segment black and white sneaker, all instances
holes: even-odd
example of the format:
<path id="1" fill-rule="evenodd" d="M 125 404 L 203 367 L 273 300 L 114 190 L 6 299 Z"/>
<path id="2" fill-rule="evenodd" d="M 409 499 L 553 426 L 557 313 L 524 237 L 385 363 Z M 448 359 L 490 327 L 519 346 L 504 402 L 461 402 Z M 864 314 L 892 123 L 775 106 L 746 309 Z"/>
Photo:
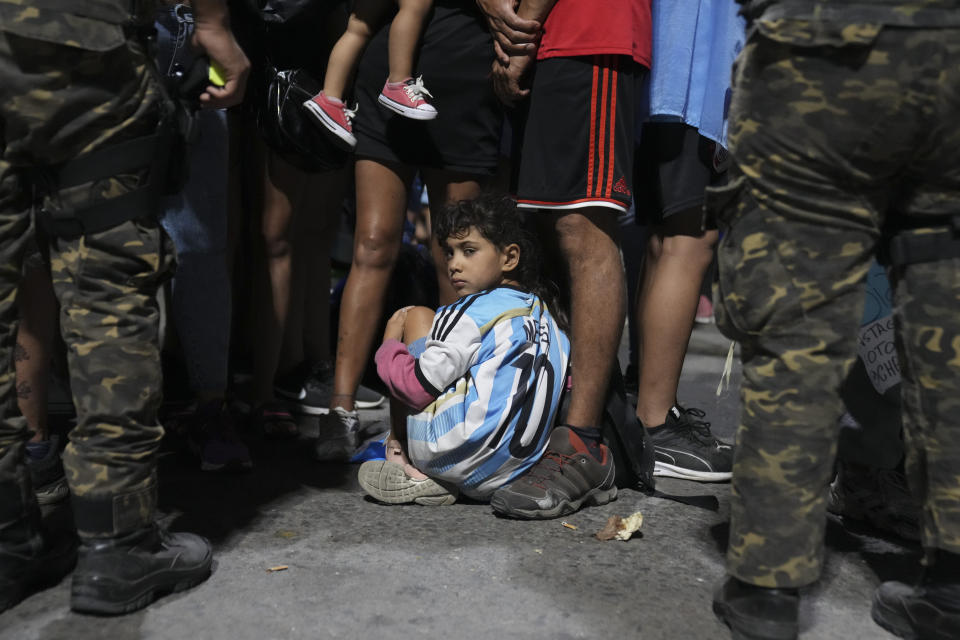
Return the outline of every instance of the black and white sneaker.
<path id="1" fill-rule="evenodd" d="M 289 373 L 277 379 L 274 386 L 276 394 L 286 400 L 288 405 L 297 412 L 312 415 L 323 415 L 329 413 L 329 404 L 333 389 L 334 368 L 329 362 L 320 362 L 312 365 L 304 363 L 294 369 Z M 354 399 L 355 409 L 370 409 L 379 407 L 385 403 L 386 397 L 360 384 Z"/>
<path id="2" fill-rule="evenodd" d="M 710 431 L 710 423 L 702 420 L 706 412 L 695 408 L 684 408 L 676 404 L 667 414 L 664 424 L 647 430 L 654 447 L 655 457 L 654 475 L 706 482 L 728 481 L 732 476 L 733 446 L 716 439 Z"/>

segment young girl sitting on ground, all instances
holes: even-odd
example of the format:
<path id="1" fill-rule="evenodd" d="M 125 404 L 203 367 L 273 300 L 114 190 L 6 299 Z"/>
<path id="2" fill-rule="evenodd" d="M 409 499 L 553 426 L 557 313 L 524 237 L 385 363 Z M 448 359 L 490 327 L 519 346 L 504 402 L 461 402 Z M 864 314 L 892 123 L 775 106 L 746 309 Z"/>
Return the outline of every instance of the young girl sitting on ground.
<path id="1" fill-rule="evenodd" d="M 330 54 L 322 91 L 302 104 L 319 122 L 351 149 L 356 146 L 356 139 L 352 131 L 352 117 L 356 111 L 347 109 L 343 101 L 349 78 L 356 67 L 362 53 L 379 25 L 383 24 L 392 5 L 388 0 L 357 0 L 349 19 L 346 31 L 336 43 Z M 413 68 L 419 39 L 433 2 L 432 0 L 396 0 L 399 8 L 390 26 L 389 39 L 389 75 L 378 100 L 381 105 L 405 117 L 417 120 L 430 120 L 436 118 L 437 110 L 428 100 L 431 95 L 423 85 L 421 78 L 412 79 Z"/>
<path id="2" fill-rule="evenodd" d="M 453 504 L 459 491 L 472 499 L 485 500 L 498 488 L 526 472 L 543 455 L 558 406 L 569 359 L 570 343 L 541 297 L 535 243 L 522 228 L 514 202 L 507 198 L 483 196 L 447 207 L 435 221 L 435 234 L 446 252 L 450 281 L 461 297 L 458 301 L 435 312 L 423 307 L 407 307 L 396 312 L 387 324 L 383 343 L 376 355 L 377 370 L 392 394 L 392 431 L 386 442 L 386 461 L 366 461 L 359 469 L 360 486 L 371 496 L 384 503 Z M 398 402 L 414 410 L 406 412 Z"/>

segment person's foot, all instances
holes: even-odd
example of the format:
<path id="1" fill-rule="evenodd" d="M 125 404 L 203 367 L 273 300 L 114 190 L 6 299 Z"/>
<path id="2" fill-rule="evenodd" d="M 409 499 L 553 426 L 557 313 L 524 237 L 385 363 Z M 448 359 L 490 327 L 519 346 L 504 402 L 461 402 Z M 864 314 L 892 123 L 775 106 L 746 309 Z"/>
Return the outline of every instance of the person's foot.
<path id="1" fill-rule="evenodd" d="M 436 108 L 431 105 L 428 99 L 433 97 L 424 86 L 420 76 L 416 80 L 409 78 L 401 82 L 395 83 L 386 82 L 378 99 L 379 103 L 389 109 L 405 117 L 418 120 L 430 120 L 436 118 L 438 114 Z"/>
<path id="2" fill-rule="evenodd" d="M 219 400 L 199 405 L 188 423 L 187 440 L 190 448 L 200 461 L 201 471 L 239 471 L 251 469 L 253 464 L 248 447 L 237 434 L 233 418 L 223 402 Z"/>
<path id="3" fill-rule="evenodd" d="M 262 404 L 250 413 L 248 417 L 251 429 L 255 432 L 262 434 L 264 438 L 276 440 L 296 439 L 299 435 L 299 426 L 296 420 L 283 403 L 277 402 L 267 402 Z"/>
<path id="4" fill-rule="evenodd" d="M 319 435 L 314 447 L 315 458 L 320 461 L 329 462 L 347 462 L 356 453 L 359 442 L 360 423 L 357 411 L 348 411 L 340 407 L 333 407 L 329 413 L 320 417 L 319 426 Z"/>
<path id="5" fill-rule="evenodd" d="M 284 398 L 294 410 L 311 415 L 322 415 L 328 413 L 333 387 L 334 367 L 328 362 L 319 362 L 312 365 L 304 363 L 276 380 L 274 388 L 277 395 Z M 383 395 L 363 385 L 359 385 L 354 398 L 355 409 L 372 409 L 383 405 L 386 399 Z"/>
<path id="6" fill-rule="evenodd" d="M 871 468 L 838 461 L 838 473 L 830 487 L 827 510 L 846 519 L 863 521 L 880 530 L 913 541 L 920 541 L 921 509 L 919 501 L 914 498 L 907 485 L 903 471 Z"/>
<path id="7" fill-rule="evenodd" d="M 694 408 L 683 408 L 678 404 L 670 409 L 663 424 L 656 427 L 647 427 L 650 439 L 654 447 L 655 457 L 654 475 L 706 482 L 726 481 L 732 478 L 733 446 L 716 439 L 710 430 L 710 423 L 702 420 L 705 415 L 704 411 Z"/>
<path id="8" fill-rule="evenodd" d="M 203 537 L 188 533 L 169 533 L 155 524 L 120 537 L 86 540 L 82 542 L 71 588 L 71 609 L 78 612 L 105 615 L 117 615 L 141 609 L 163 595 L 184 590 L 203 582 L 211 574 L 212 550 L 210 543 Z"/>
<path id="9" fill-rule="evenodd" d="M 357 141 L 352 131 L 352 121 L 356 114 L 356 109 L 350 109 L 340 100 L 328 97 L 321 92 L 302 104 L 320 125 L 335 136 L 338 141 L 351 149 L 355 148 Z"/>
<path id="10" fill-rule="evenodd" d="M 728 577 L 715 589 L 713 601 L 713 610 L 716 616 L 730 628 L 734 640 L 794 640 L 798 634 L 799 593 L 796 589 L 778 589 L 761 587 L 749 584 L 732 577 Z"/>
<path id="11" fill-rule="evenodd" d="M 374 499 L 387 504 L 402 504 L 413 503 L 428 506 L 442 506 L 454 504 L 457 498 L 457 493 L 447 489 L 415 468 L 405 456 L 398 442 L 394 440 L 388 440 L 385 446 L 385 460 L 371 460 L 363 463 L 358 472 L 358 478 L 361 488 Z"/>
<path id="12" fill-rule="evenodd" d="M 951 582 L 922 580 L 919 586 L 914 587 L 900 582 L 890 581 L 882 583 L 875 592 L 871 612 L 872 619 L 880 626 L 901 638 L 929 640 L 955 640 L 960 637 L 960 575 L 954 575 Z"/>
<path id="13" fill-rule="evenodd" d="M 29 545 L 18 545 L 19 549 L 6 544 L 0 544 L 0 613 L 12 607 L 33 593 L 56 584 L 73 569 L 77 559 L 77 541 L 74 533 L 53 539 L 45 535 L 43 545 L 38 549 L 28 549 Z"/>
<path id="14" fill-rule="evenodd" d="M 51 434 L 48 440 L 37 442 L 28 442 L 27 447 L 27 464 L 37 501 L 41 505 L 49 505 L 61 502 L 68 497 L 69 491 L 61 459 L 60 444 L 60 437 L 56 434 Z"/>
<path id="15" fill-rule="evenodd" d="M 542 458 L 522 476 L 511 483 L 496 490 L 491 497 L 491 505 L 494 511 L 501 515 L 524 519 L 549 519 L 575 512 L 583 506 L 605 504 L 616 498 L 615 469 L 612 454 L 605 445 L 600 444 L 601 461 L 594 457 L 579 436 L 567 427 L 561 426 L 553 428 L 545 453 Z"/>

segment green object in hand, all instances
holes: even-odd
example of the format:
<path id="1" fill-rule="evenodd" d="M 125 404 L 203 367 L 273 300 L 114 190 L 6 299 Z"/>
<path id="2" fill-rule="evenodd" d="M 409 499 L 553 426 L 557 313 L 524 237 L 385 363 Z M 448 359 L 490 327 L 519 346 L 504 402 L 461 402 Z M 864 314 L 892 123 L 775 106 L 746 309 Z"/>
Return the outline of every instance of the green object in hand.
<path id="1" fill-rule="evenodd" d="M 215 61 L 211 60 L 209 66 L 208 78 L 211 84 L 218 87 L 222 87 L 226 85 L 225 72 L 221 66 Z"/>

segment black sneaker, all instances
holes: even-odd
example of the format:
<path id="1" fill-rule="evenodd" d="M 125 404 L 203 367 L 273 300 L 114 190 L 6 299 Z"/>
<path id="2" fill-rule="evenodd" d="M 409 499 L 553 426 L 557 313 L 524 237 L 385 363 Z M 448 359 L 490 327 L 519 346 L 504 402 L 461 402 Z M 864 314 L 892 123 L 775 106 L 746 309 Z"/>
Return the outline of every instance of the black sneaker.
<path id="1" fill-rule="evenodd" d="M 275 393 L 286 400 L 286 404 L 293 410 L 310 415 L 322 415 L 329 413 L 329 405 L 333 387 L 332 369 L 325 362 L 311 367 L 307 363 L 303 363 L 288 373 L 278 378 L 274 384 Z"/>
<path id="2" fill-rule="evenodd" d="M 875 593 L 871 613 L 873 620 L 879 625 L 900 638 L 919 638 L 925 640 L 955 640 L 960 637 L 960 555 L 938 551 L 935 564 L 926 567 L 917 587 L 894 581 L 882 583 Z"/>
<path id="3" fill-rule="evenodd" d="M 212 560 L 211 544 L 203 537 L 188 533 L 169 533 L 155 524 L 121 537 L 86 541 L 81 544 L 78 563 L 73 575 L 71 595 L 71 609 L 78 612 L 106 615 L 117 615 L 141 609 L 163 595 L 184 590 L 203 582 L 210 575 Z"/>
<path id="4" fill-rule="evenodd" d="M 713 601 L 713 610 L 716 616 L 730 628 L 734 639 L 753 640 L 796 640 L 798 633 L 799 594 L 797 589 L 782 589 L 758 587 L 741 581 L 733 577 L 728 577 L 715 589 Z"/>
<path id="5" fill-rule="evenodd" d="M 27 449 L 27 464 L 37 501 L 41 505 L 47 505 L 59 503 L 68 497 L 69 491 L 61 458 L 60 445 L 60 437 L 53 433 L 47 441 L 49 445 L 46 454 L 41 457 L 33 457 L 29 443 Z"/>
<path id="6" fill-rule="evenodd" d="M 654 475 L 706 482 L 728 481 L 732 476 L 733 446 L 715 438 L 710 431 L 710 423 L 702 420 L 705 414 L 702 410 L 675 405 L 668 413 L 664 424 L 658 427 L 648 429 L 651 442 L 654 446 L 655 458 Z"/>
<path id="7" fill-rule="evenodd" d="M 51 542 L 49 538 L 45 538 L 43 547 L 38 550 L 24 553 L 0 546 L 0 614 L 33 593 L 56 584 L 72 570 L 77 560 L 77 543 L 75 534 L 63 535 Z"/>
<path id="8" fill-rule="evenodd" d="M 616 499 L 615 468 L 611 453 L 605 445 L 601 445 L 603 461 L 599 461 L 590 453 L 581 439 L 569 428 L 561 426 L 553 429 L 544 456 L 521 477 L 495 491 L 491 499 L 491 506 L 497 514 L 524 519 L 549 519 L 572 513 L 587 505 L 601 505 Z"/>
<path id="9" fill-rule="evenodd" d="M 320 362 L 313 365 L 304 363 L 275 381 L 275 393 L 287 400 L 291 407 L 303 413 L 314 415 L 328 414 L 330 400 L 333 390 L 334 367 L 328 362 Z M 383 405 L 386 399 L 383 395 L 361 384 L 355 393 L 354 404 L 356 409 L 372 409 Z"/>

